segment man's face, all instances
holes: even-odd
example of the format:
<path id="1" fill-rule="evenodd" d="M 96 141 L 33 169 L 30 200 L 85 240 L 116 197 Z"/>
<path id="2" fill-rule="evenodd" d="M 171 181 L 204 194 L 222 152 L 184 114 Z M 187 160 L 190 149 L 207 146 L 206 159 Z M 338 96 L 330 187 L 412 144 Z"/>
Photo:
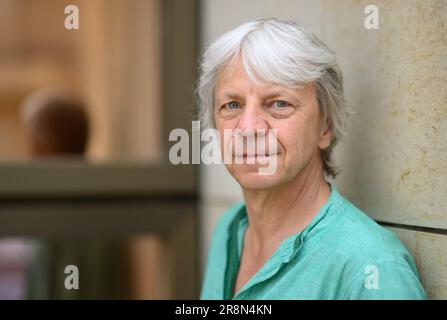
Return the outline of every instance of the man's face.
<path id="1" fill-rule="evenodd" d="M 221 72 L 216 83 L 214 116 L 216 127 L 222 138 L 222 155 L 225 147 L 231 142 L 231 163 L 226 163 L 227 168 L 232 176 L 237 180 L 243 189 L 264 189 L 273 188 L 291 181 L 312 164 L 321 166 L 320 150 L 329 146 L 331 139 L 331 133 L 324 121 L 318 106 L 315 87 L 312 83 L 296 89 L 270 84 L 253 83 L 245 72 L 242 63 L 238 63 L 231 72 Z M 265 138 L 265 154 L 268 160 L 276 156 L 276 169 L 272 175 L 259 175 L 259 167 L 265 167 L 265 162 L 260 164 L 256 156 L 249 161 L 246 142 L 249 136 L 258 140 L 262 134 L 253 136 L 253 132 L 266 132 L 272 129 L 276 129 L 276 151 L 271 146 Z M 236 143 L 234 134 L 227 142 L 224 138 L 226 129 L 242 132 L 243 140 L 243 152 L 236 152 L 235 147 Z M 244 164 L 237 164 L 236 159 L 243 160 Z"/>

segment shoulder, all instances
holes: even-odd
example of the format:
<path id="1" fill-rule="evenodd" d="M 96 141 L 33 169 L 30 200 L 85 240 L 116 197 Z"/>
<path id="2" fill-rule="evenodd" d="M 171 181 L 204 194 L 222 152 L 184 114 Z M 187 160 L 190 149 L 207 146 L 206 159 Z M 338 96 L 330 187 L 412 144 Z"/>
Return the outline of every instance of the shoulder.
<path id="1" fill-rule="evenodd" d="M 334 250 L 336 260 L 341 265 L 344 281 L 343 290 L 347 298 L 360 299 L 367 299 L 372 298 L 383 299 L 406 298 L 404 299 L 424 298 L 425 294 L 419 279 L 418 273 L 413 258 L 405 246 L 393 232 L 381 226 L 355 205 L 345 198 L 340 196 L 341 200 L 328 218 L 333 220 L 328 226 L 326 241 L 337 244 Z M 376 289 L 369 290 L 367 282 L 370 275 L 373 279 L 376 274 L 380 280 Z"/>
<path id="2" fill-rule="evenodd" d="M 234 222 L 238 220 L 242 213 L 245 208 L 245 204 L 242 202 L 238 202 L 230 207 L 219 216 L 211 234 L 209 249 L 209 255 L 211 256 L 215 253 L 221 254 L 222 250 L 225 249 L 230 229 Z"/>
<path id="3" fill-rule="evenodd" d="M 227 250 L 227 240 L 232 223 L 237 219 L 239 213 L 243 213 L 244 203 L 239 202 L 228 209 L 219 217 L 213 230 L 209 247 L 206 267 L 201 294 L 201 299 L 222 299 L 221 293 L 223 292 L 222 286 L 225 269 Z"/>
<path id="4" fill-rule="evenodd" d="M 333 220 L 329 232 L 329 237 L 337 237 L 339 246 L 347 256 L 361 256 L 380 259 L 391 259 L 409 255 L 408 251 L 396 235 L 391 231 L 381 226 L 364 212 L 344 197 L 340 196 L 341 200 L 331 213 L 329 219 Z"/>
<path id="5" fill-rule="evenodd" d="M 216 229 L 219 228 L 225 228 L 229 227 L 232 222 L 240 215 L 242 210 L 244 210 L 245 206 L 245 202 L 241 201 L 232 205 L 232 206 L 222 213 L 222 215 L 220 216 L 216 225 Z"/>
<path id="6" fill-rule="evenodd" d="M 219 242 L 225 238 L 233 222 L 237 220 L 238 216 L 240 216 L 242 210 L 244 210 L 245 206 L 244 202 L 241 201 L 234 204 L 220 215 L 215 225 L 212 233 L 212 237 L 211 241 L 212 243 Z"/>

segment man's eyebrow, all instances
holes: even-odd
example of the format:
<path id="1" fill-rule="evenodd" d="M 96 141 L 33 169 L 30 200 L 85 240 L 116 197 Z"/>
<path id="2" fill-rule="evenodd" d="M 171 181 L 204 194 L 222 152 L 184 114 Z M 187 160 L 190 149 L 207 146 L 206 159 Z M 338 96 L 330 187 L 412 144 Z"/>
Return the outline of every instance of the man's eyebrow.
<path id="1" fill-rule="evenodd" d="M 282 96 L 292 100 L 299 105 L 303 104 L 302 103 L 300 99 L 295 95 L 285 90 L 273 90 L 275 91 L 266 92 L 266 94 L 263 94 L 261 98 L 264 100 L 268 100 L 276 98 Z M 217 94 L 217 98 L 218 100 L 225 99 L 241 99 L 243 95 L 241 95 L 235 91 L 224 91 L 222 92 Z"/>
<path id="2" fill-rule="evenodd" d="M 289 96 L 291 95 L 284 90 L 276 90 L 274 91 L 268 92 L 264 95 L 262 97 L 267 99 L 270 98 L 279 97 L 277 96 L 285 95 Z M 217 95 L 230 98 L 236 98 L 241 97 L 241 95 L 235 91 L 225 91 Z"/>
<path id="3" fill-rule="evenodd" d="M 236 92 L 232 91 L 225 91 L 217 95 L 220 97 L 228 98 L 232 99 L 239 98 L 242 96 Z"/>
<path id="4" fill-rule="evenodd" d="M 276 98 L 280 96 L 285 94 L 285 92 L 283 91 L 271 91 L 273 92 L 268 92 L 262 96 L 264 100 L 265 99 L 271 99 Z"/>
<path id="5" fill-rule="evenodd" d="M 274 91 L 268 92 L 266 94 L 261 97 L 265 100 L 268 100 L 280 97 L 281 96 L 283 96 L 287 98 L 292 100 L 299 105 L 303 104 L 302 103 L 300 98 L 293 94 L 285 90 L 278 90 Z"/>
<path id="6" fill-rule="evenodd" d="M 286 96 L 291 97 L 292 95 L 291 93 L 285 90 L 276 90 L 272 91 L 267 91 L 262 97 L 265 99 L 270 99 L 275 98 L 281 96 Z"/>

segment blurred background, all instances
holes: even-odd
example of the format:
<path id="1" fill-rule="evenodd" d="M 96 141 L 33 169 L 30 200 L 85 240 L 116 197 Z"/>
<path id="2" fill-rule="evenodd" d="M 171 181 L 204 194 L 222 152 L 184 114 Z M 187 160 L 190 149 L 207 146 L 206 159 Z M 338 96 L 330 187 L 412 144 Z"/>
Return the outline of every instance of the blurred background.
<path id="1" fill-rule="evenodd" d="M 0 237 L 0 299 L 66 299 L 104 298 L 147 299 L 192 298 L 198 296 L 198 221 L 196 176 L 194 167 L 171 167 L 168 160 L 168 133 L 174 128 L 190 128 L 193 111 L 193 87 L 196 76 L 195 63 L 198 53 L 198 1 L 118 0 L 0 0 Z M 64 272 L 67 265 L 76 265 L 79 270 L 79 290 L 67 290 L 63 282 L 67 276 Z M 79 29 L 66 30 L 65 21 L 69 14 L 64 11 L 68 5 L 75 5 L 79 12 Z"/>
<path id="2" fill-rule="evenodd" d="M 170 130 L 183 127 L 190 133 L 195 107 L 193 93 L 200 51 L 221 34 L 251 19 L 269 17 L 290 19 L 310 29 L 336 52 L 345 78 L 346 96 L 355 113 L 346 138 L 337 148 L 335 159 L 342 172 L 334 182 L 341 193 L 384 226 L 396 232 L 415 258 L 424 286 L 430 298 L 447 300 L 447 2 L 443 0 L 415 1 L 289 0 L 0 0 L 0 299 L 169 299 L 198 297 L 210 238 L 217 219 L 230 205 L 242 199 L 240 189 L 221 165 L 170 165 L 168 158 Z M 79 30 L 67 30 L 64 26 L 66 5 L 76 5 L 79 9 Z M 66 265 L 76 265 L 79 270 L 79 290 L 67 290 L 64 285 Z M 371 3 L 379 8 L 379 30 L 364 28 L 365 9 Z"/>

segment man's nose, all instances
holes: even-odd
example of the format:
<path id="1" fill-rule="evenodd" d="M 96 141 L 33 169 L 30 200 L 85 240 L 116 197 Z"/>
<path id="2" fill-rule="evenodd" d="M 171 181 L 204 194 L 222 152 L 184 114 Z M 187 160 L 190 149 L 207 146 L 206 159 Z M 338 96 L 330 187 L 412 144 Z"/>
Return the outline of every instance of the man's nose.
<path id="1" fill-rule="evenodd" d="M 261 108 L 255 104 L 251 104 L 246 106 L 245 107 L 238 124 L 238 128 L 236 128 L 240 130 L 241 135 L 251 135 L 267 131 L 268 129 L 268 125 L 266 121 L 263 116 Z"/>

